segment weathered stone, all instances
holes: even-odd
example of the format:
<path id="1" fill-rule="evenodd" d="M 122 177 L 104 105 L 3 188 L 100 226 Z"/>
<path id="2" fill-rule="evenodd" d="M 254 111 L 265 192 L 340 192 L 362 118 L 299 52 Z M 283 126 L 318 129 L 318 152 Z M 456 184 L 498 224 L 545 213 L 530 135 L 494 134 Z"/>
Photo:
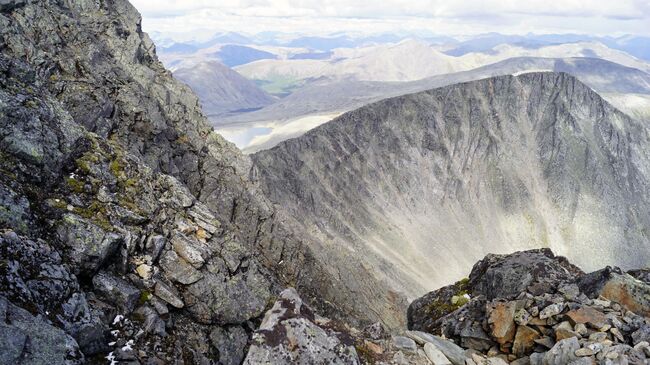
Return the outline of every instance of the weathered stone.
<path id="1" fill-rule="evenodd" d="M 598 329 L 602 327 L 607 324 L 607 319 L 605 315 L 601 312 L 591 307 L 586 307 L 586 306 L 578 309 L 567 312 L 566 314 L 574 325 L 577 324 L 588 324 L 593 328 Z"/>
<path id="2" fill-rule="evenodd" d="M 152 262 L 156 263 L 160 255 L 166 244 L 166 240 L 163 236 L 159 235 L 153 235 L 149 237 L 148 236 L 145 246 L 146 251 L 150 256 L 152 258 Z"/>
<path id="3" fill-rule="evenodd" d="M 254 333 L 252 343 L 244 362 L 245 365 L 262 364 L 317 364 L 359 364 L 359 360 L 352 342 L 347 335 L 318 326 L 313 322 L 314 317 L 311 311 L 302 301 L 293 289 L 287 289 L 282 292 L 279 299 L 265 315 L 259 329 Z"/>
<path id="4" fill-rule="evenodd" d="M 541 249 L 515 253 L 510 255 L 488 255 L 482 260 L 475 264 L 470 275 L 469 285 L 473 295 L 485 295 L 488 299 L 499 298 L 510 298 L 520 294 L 533 284 L 551 282 L 556 284 L 563 281 L 571 280 L 582 271 L 568 262 L 565 258 L 556 256 L 548 249 Z"/>
<path id="5" fill-rule="evenodd" d="M 555 329 L 555 337 L 557 341 L 572 337 L 580 337 L 577 333 L 573 331 L 573 327 L 571 325 L 568 321 L 567 321 L 560 323 Z"/>
<path id="6" fill-rule="evenodd" d="M 634 344 L 637 344 L 643 341 L 650 342 L 650 325 L 646 324 L 642 326 L 636 331 L 631 334 Z"/>
<path id="7" fill-rule="evenodd" d="M 544 338 L 536 339 L 534 341 L 535 343 L 543 346 L 549 349 L 553 347 L 555 343 L 552 338 L 548 337 L 542 337 Z"/>
<path id="8" fill-rule="evenodd" d="M 565 365 L 577 359 L 575 353 L 580 347 L 579 343 L 577 338 L 573 337 L 556 342 L 557 343 L 544 355 L 544 364 L 551 365 Z"/>
<path id="9" fill-rule="evenodd" d="M 201 243 L 181 233 L 177 232 L 174 236 L 171 241 L 173 247 L 177 254 L 197 269 L 201 267 L 205 262 L 202 252 L 206 250 L 201 248 Z"/>
<path id="10" fill-rule="evenodd" d="M 76 274 L 83 274 L 91 276 L 98 271 L 108 258 L 117 251 L 123 239 L 119 235 L 112 233 L 108 233 L 89 221 L 73 214 L 66 214 L 61 221 L 57 229 L 58 238 L 66 245 L 68 254 L 67 258 L 72 263 L 71 267 Z"/>
<path id="11" fill-rule="evenodd" d="M 136 271 L 140 277 L 146 280 L 150 279 L 152 274 L 152 267 L 149 265 L 145 264 L 141 264 L 136 267 Z"/>
<path id="12" fill-rule="evenodd" d="M 238 365 L 242 363 L 245 355 L 244 350 L 248 341 L 248 336 L 245 330 L 239 326 L 232 326 L 234 327 L 224 328 L 217 327 L 212 330 L 210 334 L 210 340 L 213 346 L 218 350 L 219 356 L 219 363 L 225 365 Z"/>
<path id="13" fill-rule="evenodd" d="M 219 273 L 205 273 L 202 279 L 188 286 L 183 294 L 187 309 L 197 321 L 207 324 L 238 324 L 262 314 L 271 295 L 269 290 L 270 284 L 266 278 L 260 273 L 256 266 L 251 265 L 246 272 L 241 272 L 231 277 L 223 262 L 218 265 L 214 265 L 214 270 L 219 270 Z"/>
<path id="14" fill-rule="evenodd" d="M 466 356 L 463 349 L 452 342 L 430 334 L 418 331 L 408 331 L 404 334 L 423 346 L 426 342 L 434 344 L 454 365 L 465 365 Z"/>
<path id="15" fill-rule="evenodd" d="M 516 327 L 514 320 L 516 305 L 514 302 L 510 302 L 504 303 L 500 302 L 495 304 L 489 313 L 488 322 L 491 328 L 491 335 L 495 338 L 498 343 L 503 344 L 511 342 L 515 335 Z"/>
<path id="16" fill-rule="evenodd" d="M 184 308 L 184 303 L 174 288 L 160 281 L 156 281 L 155 287 L 154 291 L 155 295 L 169 304 L 177 308 Z"/>
<path id="17" fill-rule="evenodd" d="M 53 364 L 62 364 L 71 365 L 84 363 L 84 356 L 79 350 L 77 342 L 62 330 L 51 325 L 41 319 L 34 317 L 26 311 L 10 303 L 4 297 L 0 296 L 0 343 L 2 347 L 0 354 L 0 364 L 38 364 L 42 365 Z"/>
<path id="18" fill-rule="evenodd" d="M 93 287 L 105 300 L 117 306 L 127 313 L 129 313 L 134 310 L 140 298 L 140 291 L 126 281 L 122 279 L 105 272 L 99 272 L 92 278 Z"/>
<path id="19" fill-rule="evenodd" d="M 523 308 L 516 310 L 514 317 L 514 320 L 517 325 L 527 325 L 531 318 L 531 316 L 527 310 Z"/>
<path id="20" fill-rule="evenodd" d="M 575 351 L 575 355 L 579 357 L 585 357 L 594 355 L 594 351 L 589 348 L 581 348 Z"/>
<path id="21" fill-rule="evenodd" d="M 540 338 L 540 333 L 527 326 L 523 325 L 518 327 L 514 340 L 512 348 L 512 353 L 518 357 L 523 357 L 531 352 L 535 345 L 535 340 Z"/>
<path id="22" fill-rule="evenodd" d="M 401 336 L 393 336 L 392 339 L 392 344 L 397 350 L 401 350 L 405 352 L 409 352 L 413 353 L 417 351 L 417 347 L 415 341 L 412 339 L 407 337 Z"/>
<path id="23" fill-rule="evenodd" d="M 424 350 L 428 359 L 435 365 L 453 365 L 438 348 L 433 344 L 428 342 L 424 344 Z"/>
<path id="24" fill-rule="evenodd" d="M 175 251 L 169 250 L 162 255 L 160 259 L 160 266 L 168 278 L 181 284 L 188 285 L 194 283 L 202 278 L 204 276 L 196 269 L 185 260 L 177 255 Z"/>
<path id="25" fill-rule="evenodd" d="M 542 319 L 546 319 L 557 315 L 561 313 L 563 310 L 565 306 L 563 303 L 555 303 L 557 304 L 552 304 L 546 307 L 542 310 L 540 311 L 539 318 Z"/>

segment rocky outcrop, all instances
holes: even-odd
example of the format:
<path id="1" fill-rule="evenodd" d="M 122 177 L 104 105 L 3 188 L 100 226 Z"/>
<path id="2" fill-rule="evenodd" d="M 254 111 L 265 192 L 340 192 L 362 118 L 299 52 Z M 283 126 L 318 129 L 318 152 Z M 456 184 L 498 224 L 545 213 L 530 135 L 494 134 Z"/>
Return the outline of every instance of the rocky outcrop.
<path id="1" fill-rule="evenodd" d="M 339 280 L 314 259 L 304 238 L 248 179 L 250 160 L 212 131 L 191 90 L 173 79 L 157 60 L 152 42 L 141 30 L 139 13 L 126 1 L 45 1 L 9 1 L 0 4 L 0 230 L 0 255 L 2 280 L 0 294 L 12 305 L 27 310 L 33 317 L 60 331 L 43 330 L 78 353 L 69 359 L 103 359 L 130 362 L 241 363 L 250 337 L 275 294 L 290 283 L 317 308 L 337 316 L 368 321 L 357 301 L 334 289 Z M 23 329 L 23 338 L 37 345 L 39 333 Z M 13 345 L 14 350 L 29 353 L 28 345 Z"/>
<path id="2" fill-rule="evenodd" d="M 410 336 L 435 346 L 453 363 L 489 364 L 494 363 L 529 364 L 637 364 L 646 364 L 650 358 L 650 345 L 647 340 L 650 321 L 647 316 L 647 292 L 650 286 L 613 267 L 588 274 L 583 273 L 562 257 L 556 257 L 548 250 L 534 250 L 505 255 L 489 255 L 475 265 L 468 281 L 461 283 L 468 299 L 465 304 L 453 306 L 449 297 L 450 287 L 441 288 L 413 302 L 409 308 Z M 452 339 L 456 344 L 450 345 L 434 335 Z"/>
<path id="3" fill-rule="evenodd" d="M 328 327 L 328 322 L 321 318 L 316 318 L 315 314 L 304 304 L 294 289 L 287 289 L 280 294 L 280 298 L 266 314 L 259 328 L 253 336 L 252 344 L 244 363 L 248 365 L 261 364 L 312 364 L 317 363 L 340 364 L 360 364 L 358 356 L 354 347 L 354 340 L 348 333 L 338 331 L 334 328 Z"/>

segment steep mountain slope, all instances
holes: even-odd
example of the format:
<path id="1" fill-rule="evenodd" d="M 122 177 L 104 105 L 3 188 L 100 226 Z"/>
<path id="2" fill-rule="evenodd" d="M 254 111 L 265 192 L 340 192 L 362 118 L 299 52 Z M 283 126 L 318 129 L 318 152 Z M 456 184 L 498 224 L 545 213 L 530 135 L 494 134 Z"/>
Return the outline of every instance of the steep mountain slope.
<path id="1" fill-rule="evenodd" d="M 79 363 L 85 360 L 102 362 L 110 350 L 112 360 L 134 363 L 137 359 L 149 361 L 240 364 L 251 333 L 259 324 L 265 309 L 285 286 L 295 287 L 304 300 L 323 312 L 361 324 L 385 316 L 387 323 L 398 325 L 404 303 L 398 296 L 390 303 L 379 301 L 383 286 L 369 275 L 359 276 L 353 285 L 379 288 L 375 297 L 354 298 L 341 277 L 314 258 L 307 235 L 263 195 L 256 184 L 249 179 L 251 161 L 232 145 L 213 132 L 190 88 L 175 80 L 156 58 L 154 45 L 142 30 L 140 14 L 125 0 L 104 1 L 35 1 L 10 0 L 0 3 L 0 249 L 1 362 L 16 363 L 13 359 L 28 356 L 24 363 Z"/>
<path id="2" fill-rule="evenodd" d="M 226 66 L 216 61 L 208 61 L 190 67 L 178 69 L 173 73 L 175 77 L 188 85 L 197 95 L 201 102 L 203 112 L 209 117 L 217 117 L 231 113 L 241 112 L 245 110 L 258 109 L 273 103 L 275 99 L 255 85 L 252 81 L 248 80 Z"/>
<path id="3" fill-rule="evenodd" d="M 476 259 L 488 252 L 498 253 L 533 247 L 550 247 L 587 270 L 603 265 L 642 266 L 649 258 L 648 243 L 649 173 L 648 129 L 615 109 L 584 84 L 566 73 L 532 73 L 519 76 L 500 76 L 381 101 L 352 111 L 299 137 L 253 155 L 256 174 L 268 196 L 298 218 L 328 245 L 340 247 L 340 254 L 330 257 L 329 264 L 354 271 L 354 267 L 372 267 L 378 277 L 391 281 L 394 288 L 412 296 L 462 276 Z"/>

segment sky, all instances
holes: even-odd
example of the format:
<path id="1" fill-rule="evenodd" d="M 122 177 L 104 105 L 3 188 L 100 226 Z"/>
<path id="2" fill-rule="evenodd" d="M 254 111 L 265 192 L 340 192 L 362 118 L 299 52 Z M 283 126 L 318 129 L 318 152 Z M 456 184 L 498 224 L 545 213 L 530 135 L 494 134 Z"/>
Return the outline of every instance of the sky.
<path id="1" fill-rule="evenodd" d="M 150 32 L 159 32 L 177 40 L 207 37 L 216 32 L 228 31 L 252 34 L 268 31 L 274 31 L 304 35 L 324 35 L 342 31 L 351 33 L 370 34 L 389 32 L 424 32 L 433 34 L 458 36 L 492 32 L 511 34 L 539 33 L 574 33 L 598 35 L 618 35 L 627 34 L 650 35 L 650 0 L 443 0 L 244 0 L 131 0 L 134 6 L 143 14 L 143 30 Z"/>

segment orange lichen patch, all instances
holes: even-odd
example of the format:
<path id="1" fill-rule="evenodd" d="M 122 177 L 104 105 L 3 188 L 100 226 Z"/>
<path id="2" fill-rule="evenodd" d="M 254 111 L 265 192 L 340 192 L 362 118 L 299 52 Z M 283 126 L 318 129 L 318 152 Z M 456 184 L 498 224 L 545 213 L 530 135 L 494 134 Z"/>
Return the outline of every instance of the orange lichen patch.
<path id="1" fill-rule="evenodd" d="M 607 282 L 601 291 L 601 296 L 609 300 L 619 303 L 629 310 L 639 315 L 650 317 L 650 287 L 631 277 L 621 276 L 617 276 Z"/>

